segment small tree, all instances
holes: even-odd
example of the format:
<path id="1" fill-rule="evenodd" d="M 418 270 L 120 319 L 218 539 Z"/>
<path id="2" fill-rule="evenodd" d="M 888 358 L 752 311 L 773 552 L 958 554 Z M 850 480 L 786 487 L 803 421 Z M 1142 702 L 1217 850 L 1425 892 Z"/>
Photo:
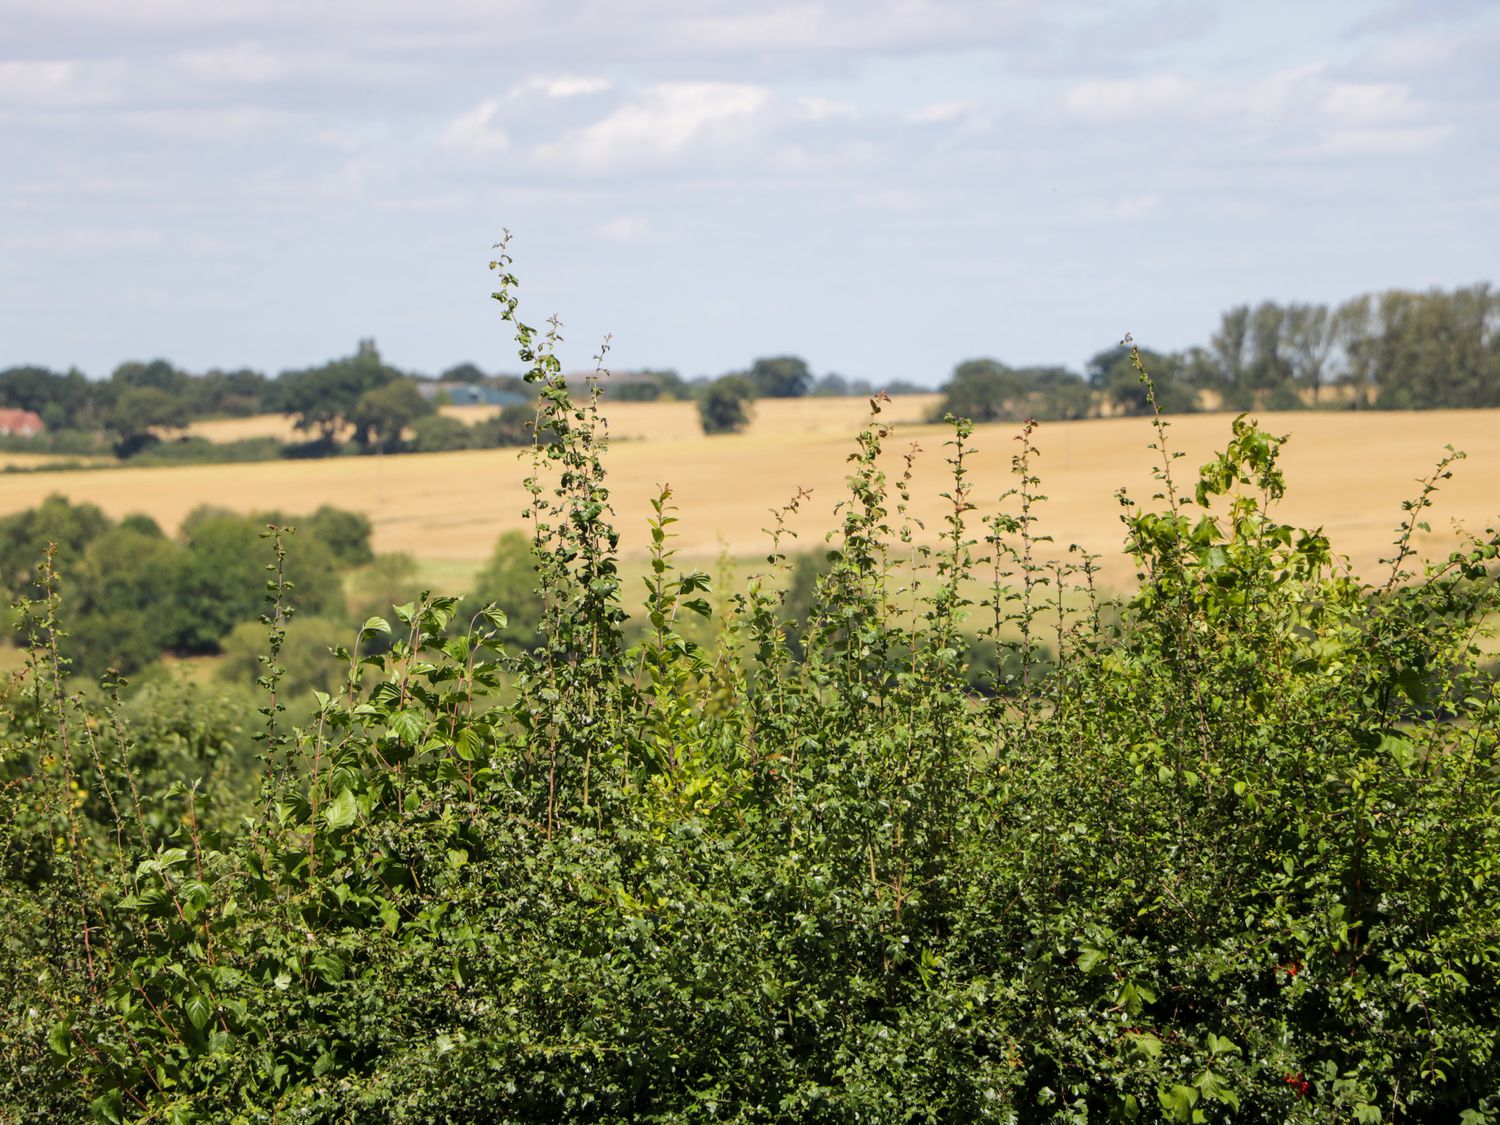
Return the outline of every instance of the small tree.
<path id="1" fill-rule="evenodd" d="M 806 362 L 796 355 L 756 359 L 747 375 L 756 395 L 769 398 L 800 397 L 807 395 L 812 388 L 814 380 Z"/>
<path id="2" fill-rule="evenodd" d="M 131 386 L 119 393 L 107 414 L 107 428 L 117 437 L 116 452 L 120 457 L 129 457 L 159 440 L 155 431 L 159 429 L 179 429 L 187 425 L 188 417 L 186 404 L 179 396 L 155 386 Z"/>
<path id="3" fill-rule="evenodd" d="M 435 408 L 419 391 L 412 380 L 402 379 L 365 391 L 356 401 L 349 418 L 360 444 L 369 449 L 389 450 L 399 445 L 403 431 L 419 418 L 432 414 Z"/>
<path id="4" fill-rule="evenodd" d="M 749 381 L 744 376 L 731 375 L 722 377 L 703 388 L 696 402 L 704 434 L 740 433 L 749 423 L 754 392 Z"/>

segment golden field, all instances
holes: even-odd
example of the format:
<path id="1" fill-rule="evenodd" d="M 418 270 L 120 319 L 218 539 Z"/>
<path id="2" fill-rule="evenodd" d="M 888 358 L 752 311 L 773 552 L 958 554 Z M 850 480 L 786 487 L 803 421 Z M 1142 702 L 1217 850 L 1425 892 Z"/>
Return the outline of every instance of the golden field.
<path id="1" fill-rule="evenodd" d="M 198 504 L 303 512 L 326 503 L 363 511 L 373 518 L 377 550 L 410 552 L 437 574 L 462 574 L 487 555 L 500 531 L 522 526 L 528 457 L 514 449 L 440 454 L 0 475 L 0 512 L 20 511 L 54 492 L 98 504 L 114 516 L 143 510 L 171 530 Z M 607 456 L 612 494 L 626 555 L 643 552 L 649 500 L 660 484 L 670 484 L 681 513 L 679 544 L 686 556 L 753 556 L 763 551 L 770 510 L 805 488 L 813 494 L 794 523 L 802 547 L 813 548 L 834 522 L 832 507 L 842 494 L 847 455 L 866 408 L 858 400 L 818 399 L 761 402 L 755 427 L 744 435 L 704 438 L 691 403 L 617 404 L 608 411 L 616 443 Z M 1419 534 L 1418 547 L 1428 555 L 1443 553 L 1454 543 L 1453 519 L 1481 532 L 1500 510 L 1500 410 L 1412 413 L 1292 413 L 1261 416 L 1267 430 L 1292 435 L 1283 459 L 1290 487 L 1280 515 L 1297 526 L 1322 526 L 1359 574 L 1375 578 L 1401 515 L 1400 506 L 1450 443 L 1470 455 L 1440 492 L 1430 534 Z M 1054 556 L 1075 542 L 1104 555 L 1104 581 L 1125 586 L 1133 573 L 1122 556 L 1117 489 L 1124 485 L 1137 500 L 1150 500 L 1152 426 L 1143 418 L 1043 424 L 1035 435 L 1046 502 L 1038 512 Z M 912 510 L 935 538 L 943 515 L 944 427 L 912 424 L 899 426 L 887 444 L 893 476 L 907 447 L 921 446 Z M 1016 426 L 992 425 L 976 429 L 970 466 L 976 525 L 1009 486 Z M 1180 487 L 1190 492 L 1197 467 L 1228 439 L 1231 417 L 1220 414 L 1178 417 L 1170 426 Z M 912 422 L 931 407 L 932 397 L 895 400 L 887 417 Z"/>

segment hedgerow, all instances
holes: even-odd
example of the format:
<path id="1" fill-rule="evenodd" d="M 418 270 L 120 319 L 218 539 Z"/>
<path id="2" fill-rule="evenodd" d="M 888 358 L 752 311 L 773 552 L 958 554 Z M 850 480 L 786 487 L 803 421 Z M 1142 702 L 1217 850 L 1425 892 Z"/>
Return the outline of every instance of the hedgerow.
<path id="1" fill-rule="evenodd" d="M 676 564 L 670 489 L 654 506 L 642 639 L 628 646 L 597 399 L 572 400 L 555 354 L 558 336 L 519 322 L 509 257 L 501 247 L 497 298 L 540 398 L 529 515 L 544 620 L 535 639 L 509 636 L 504 609 L 433 595 L 368 622 L 345 653 L 347 680 L 294 722 L 276 663 L 291 600 L 278 537 L 269 573 L 260 790 L 248 812 L 189 756 L 176 783 L 108 694 L 74 692 L 58 644 L 66 614 L 54 588 L 32 607 L 31 663 L 4 701 L 0 958 L 8 983 L 0 1042 L 0 1120 L 213 1122 L 850 1121 L 1491 1121 L 1500 1119 L 1500 947 L 1496 796 L 1497 705 L 1475 642 L 1495 604 L 1495 533 L 1414 574 L 1411 538 L 1452 462 L 1446 458 L 1411 502 L 1382 585 L 1353 578 L 1322 535 L 1278 522 L 1280 439 L 1239 418 L 1222 454 L 1184 484 L 1160 423 L 1158 495 L 1121 509 L 1140 588 L 1119 606 L 1100 602 L 1090 555 L 1045 565 L 1033 431 L 1024 429 L 1001 514 L 977 522 L 966 422 L 951 431 L 947 525 L 928 548 L 907 513 L 912 464 L 889 476 L 879 401 L 850 458 L 849 486 L 807 614 L 789 622 L 782 603 L 792 500 L 773 522 L 765 574 L 715 608 L 707 576 Z M 989 682 L 974 688 L 974 625 L 991 648 Z M 712 644 L 689 641 L 692 616 L 718 619 Z"/>

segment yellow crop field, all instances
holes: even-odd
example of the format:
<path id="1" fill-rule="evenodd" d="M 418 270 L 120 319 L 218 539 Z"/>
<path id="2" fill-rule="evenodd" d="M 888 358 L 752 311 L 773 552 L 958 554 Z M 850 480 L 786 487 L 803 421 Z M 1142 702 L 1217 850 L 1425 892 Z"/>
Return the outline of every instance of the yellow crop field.
<path id="1" fill-rule="evenodd" d="M 113 463 L 111 458 L 105 458 L 64 454 L 55 454 L 0 451 L 0 472 L 6 469 L 23 470 L 38 470 L 53 466 L 87 464 Z"/>
<path id="2" fill-rule="evenodd" d="M 500 531 L 523 526 L 525 454 L 514 449 L 439 454 L 0 475 L 0 513 L 20 510 L 55 492 L 98 504 L 115 516 L 143 510 L 171 529 L 198 504 L 303 512 L 325 503 L 364 511 L 374 520 L 376 549 L 407 551 L 439 570 L 457 571 L 486 557 Z M 761 403 L 761 421 L 750 434 L 709 438 L 682 429 L 669 404 L 619 404 L 610 412 L 620 439 L 608 453 L 611 491 L 626 554 L 643 552 L 649 498 L 668 483 L 681 509 L 680 544 L 685 556 L 753 556 L 763 551 L 770 510 L 806 488 L 813 494 L 794 523 L 802 547 L 813 548 L 834 522 L 833 505 L 841 496 L 859 408 L 846 400 Z M 1281 518 L 1300 526 L 1322 526 L 1359 573 L 1371 578 L 1389 548 L 1400 507 L 1449 442 L 1470 455 L 1440 492 L 1431 533 L 1418 535 L 1418 547 L 1430 556 L 1450 549 L 1453 519 L 1481 532 L 1500 511 L 1500 410 L 1414 413 L 1294 413 L 1262 416 L 1266 429 L 1292 435 L 1283 460 L 1290 485 Z M 1074 542 L 1105 555 L 1105 581 L 1125 585 L 1132 575 L 1123 557 L 1116 490 L 1124 485 L 1140 501 L 1153 492 L 1150 423 L 1139 418 L 1044 424 L 1035 434 L 1046 501 L 1039 510 L 1042 532 L 1054 538 L 1044 552 L 1061 555 Z M 920 446 L 912 509 L 932 541 L 940 531 L 946 430 L 938 425 L 899 426 L 887 444 L 893 476 L 907 448 Z M 1016 426 L 992 425 L 976 429 L 969 468 L 975 521 L 995 509 L 1009 484 Z M 1184 455 L 1176 464 L 1180 484 L 1189 490 L 1197 467 L 1229 437 L 1229 415 L 1195 415 L 1173 420 L 1169 439 Z M 920 414 L 915 403 L 899 400 L 909 418 Z"/>
<path id="3" fill-rule="evenodd" d="M 866 401 L 858 398 L 765 399 L 754 404 L 751 424 L 746 433 L 751 436 L 764 433 L 804 433 L 849 434 L 857 428 L 867 412 Z M 693 440 L 703 438 L 695 404 L 688 401 L 603 403 L 601 408 L 617 441 Z M 309 435 L 296 430 L 290 416 L 271 414 L 244 418 L 218 419 L 195 422 L 185 432 L 217 443 L 269 436 L 284 441 L 306 440 Z M 891 420 L 904 423 L 924 420 L 940 400 L 936 393 L 895 397 L 885 413 Z M 490 406 L 447 406 L 441 413 L 470 423 L 497 414 L 499 408 Z"/>

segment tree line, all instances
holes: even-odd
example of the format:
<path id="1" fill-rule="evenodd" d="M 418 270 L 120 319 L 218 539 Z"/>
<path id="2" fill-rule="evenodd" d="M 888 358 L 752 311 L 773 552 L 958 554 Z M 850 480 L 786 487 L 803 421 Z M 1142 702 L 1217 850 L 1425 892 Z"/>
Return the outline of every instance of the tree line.
<path id="1" fill-rule="evenodd" d="M 1500 406 L 1500 292 L 1479 284 L 1453 290 L 1391 291 L 1363 295 L 1334 306 L 1308 303 L 1241 305 L 1224 312 L 1207 345 L 1171 352 L 1140 350 L 1153 379 L 1157 406 L 1164 411 L 1330 408 L 1424 409 Z M 1131 364 L 1129 347 L 1122 345 L 1097 352 L 1081 374 L 1063 367 L 1011 367 L 991 358 L 959 363 L 944 389 L 943 411 L 979 421 L 1037 418 L 1058 419 L 1151 412 L 1146 392 Z"/>

